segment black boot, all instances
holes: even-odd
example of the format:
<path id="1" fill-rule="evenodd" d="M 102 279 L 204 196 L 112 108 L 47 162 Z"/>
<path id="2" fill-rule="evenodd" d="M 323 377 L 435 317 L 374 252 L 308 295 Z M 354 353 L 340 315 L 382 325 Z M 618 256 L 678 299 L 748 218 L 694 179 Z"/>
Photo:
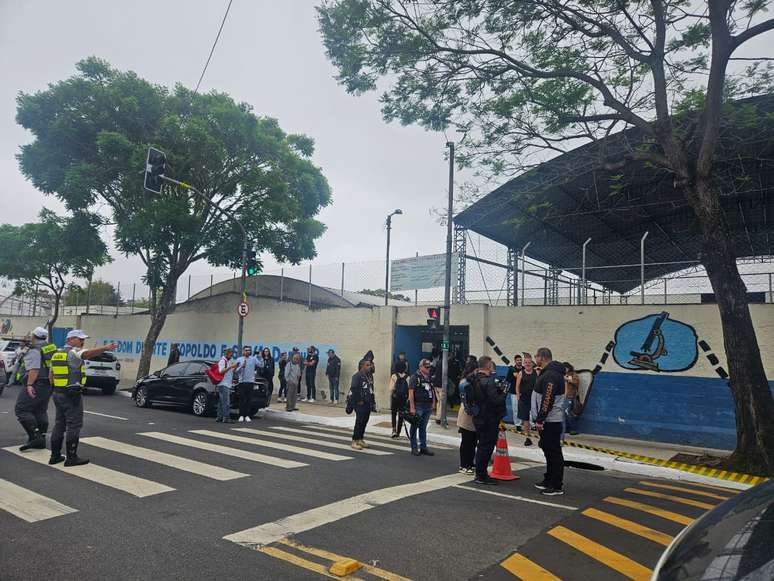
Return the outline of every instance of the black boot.
<path id="1" fill-rule="evenodd" d="M 62 444 L 63 442 L 61 438 L 57 440 L 52 438 L 51 441 L 51 457 L 48 463 L 51 465 L 57 464 L 64 461 L 65 457 L 61 453 Z"/>
<path id="2" fill-rule="evenodd" d="M 20 451 L 25 451 L 31 449 L 46 449 L 45 436 L 40 430 L 36 428 L 30 434 L 28 442 L 20 447 Z"/>
<path id="3" fill-rule="evenodd" d="M 77 455 L 78 439 L 73 440 L 68 440 L 66 444 L 66 453 L 67 457 L 64 464 L 67 468 L 68 467 L 83 465 L 88 464 L 90 460 L 81 458 Z"/>

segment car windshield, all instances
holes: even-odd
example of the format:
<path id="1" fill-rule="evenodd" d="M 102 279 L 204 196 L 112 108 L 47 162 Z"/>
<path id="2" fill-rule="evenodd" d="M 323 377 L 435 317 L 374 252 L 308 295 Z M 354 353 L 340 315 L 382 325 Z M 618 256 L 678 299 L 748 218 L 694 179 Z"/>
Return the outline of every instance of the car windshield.
<path id="1" fill-rule="evenodd" d="M 14 351 L 20 346 L 20 342 L 16 341 L 10 341 L 3 347 L 3 351 Z"/>

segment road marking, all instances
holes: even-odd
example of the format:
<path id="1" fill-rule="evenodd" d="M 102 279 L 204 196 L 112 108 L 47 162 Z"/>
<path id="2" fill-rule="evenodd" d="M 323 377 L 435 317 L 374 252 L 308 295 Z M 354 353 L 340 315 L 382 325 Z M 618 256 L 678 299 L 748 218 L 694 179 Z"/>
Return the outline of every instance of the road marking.
<path id="1" fill-rule="evenodd" d="M 114 419 L 125 421 L 128 421 L 128 418 L 121 417 L 102 413 L 85 410 L 84 409 L 84 413 Z"/>
<path id="2" fill-rule="evenodd" d="M 143 432 L 138 435 L 145 436 L 172 443 L 218 453 L 223 455 L 235 457 L 242 459 L 266 464 L 282 468 L 298 468 L 308 466 L 308 464 L 238 449 L 173 435 L 159 432 Z"/>
<path id="3" fill-rule="evenodd" d="M 589 517 L 624 530 L 667 547 L 674 538 L 667 534 L 645 526 L 633 521 L 619 517 L 610 513 L 598 510 L 594 508 L 589 508 L 582 511 L 582 514 Z"/>
<path id="4" fill-rule="evenodd" d="M 327 551 L 313 547 L 307 546 L 290 539 L 281 539 L 279 543 L 308 553 L 312 555 L 324 558 L 333 562 L 349 559 L 348 557 L 343 556 Z M 410 579 L 374 566 L 361 562 L 361 568 L 372 575 L 388 581 L 411 581 Z"/>
<path id="5" fill-rule="evenodd" d="M 681 497 L 657 492 L 632 488 L 625 488 L 623 492 L 628 492 L 634 494 L 670 501 L 689 506 L 709 510 L 715 507 L 715 505 Z"/>
<path id="6" fill-rule="evenodd" d="M 690 525 L 695 519 L 684 515 L 643 503 L 615 497 L 607 497 L 602 500 L 610 503 L 640 511 L 656 516 L 684 525 Z"/>
<path id="7" fill-rule="evenodd" d="M 300 426 L 306 429 L 319 431 L 337 434 L 347 436 L 351 439 L 352 429 L 344 428 L 336 428 L 311 424 Z M 401 440 L 395 440 L 388 436 L 376 435 L 367 433 L 366 436 L 369 440 L 378 440 L 385 441 L 388 443 L 393 443 Z M 407 442 L 407 439 L 402 441 Z"/>
<path id="8" fill-rule="evenodd" d="M 650 581 L 652 570 L 642 565 L 622 554 L 612 550 L 605 546 L 595 542 L 562 526 L 557 526 L 546 533 L 561 541 L 571 547 L 585 554 L 626 577 L 635 581 Z"/>
<path id="9" fill-rule="evenodd" d="M 311 430 L 292 428 L 286 427 L 272 426 L 270 429 L 301 434 L 307 434 L 311 436 L 325 437 L 332 439 L 351 442 L 351 435 L 349 436 L 342 434 L 335 434 L 311 431 Z M 370 437 L 368 437 L 368 442 L 370 446 L 374 446 L 402 451 L 405 452 L 410 451 L 408 444 L 402 446 L 392 443 L 377 441 Z"/>
<path id="10" fill-rule="evenodd" d="M 337 461 L 352 460 L 354 457 L 334 454 L 316 450 L 253 438 L 244 437 L 228 433 L 219 432 L 208 430 L 191 430 L 191 433 L 243 443 L 266 447 L 276 449 L 325 460 Z"/>
<path id="11" fill-rule="evenodd" d="M 40 521 L 77 512 L 77 509 L 69 507 L 54 500 L 0 478 L 0 510 L 4 510 L 29 523 Z"/>
<path id="12" fill-rule="evenodd" d="M 577 510 L 578 508 L 573 506 L 558 504 L 546 501 L 539 500 L 531 498 L 508 494 L 491 491 L 460 484 L 452 486 L 455 488 L 467 490 L 475 492 L 497 496 L 530 503 L 569 510 Z"/>
<path id="13" fill-rule="evenodd" d="M 522 555 L 515 553 L 500 563 L 500 566 L 504 568 L 512 574 L 523 581 L 561 581 L 561 579 Z"/>
<path id="14" fill-rule="evenodd" d="M 724 496 L 713 493 L 681 486 L 657 483 L 645 481 L 640 481 L 639 484 L 641 485 L 663 489 L 696 495 L 719 500 L 727 500 L 731 498 L 730 496 Z"/>
<path id="15" fill-rule="evenodd" d="M 319 527 L 368 510 L 413 496 L 446 488 L 469 480 L 469 476 L 454 474 L 390 487 L 369 492 L 315 508 L 225 536 L 224 539 L 250 548 L 257 549 L 293 535 Z"/>
<path id="16" fill-rule="evenodd" d="M 740 490 L 730 489 L 729 488 L 706 484 L 693 482 L 684 481 L 680 481 L 681 484 L 692 487 L 698 487 L 713 490 L 719 491 L 724 493 L 732 495 L 736 495 L 743 491 Z M 727 472 L 723 471 L 718 475 L 720 477 L 724 476 Z"/>
<path id="17" fill-rule="evenodd" d="M 275 547 L 264 547 L 257 549 L 260 552 L 303 568 L 328 578 L 337 579 L 342 579 L 338 577 L 328 572 L 328 568 L 324 565 L 308 560 Z M 347 580 L 358 581 L 362 581 L 362 579 L 355 577 L 347 576 Z"/>
<path id="18" fill-rule="evenodd" d="M 13 454 L 63 472 L 113 488 L 141 498 L 175 490 L 175 489 L 165 485 L 91 463 L 75 467 L 64 467 L 63 462 L 52 466 L 48 464 L 50 453 L 46 450 L 37 450 L 20 453 L 17 447 L 3 448 Z"/>
<path id="19" fill-rule="evenodd" d="M 374 455 L 391 455 L 392 452 L 377 450 L 366 449 L 360 450 L 353 450 L 350 445 L 323 441 L 311 438 L 307 438 L 300 436 L 272 432 L 249 428 L 235 428 L 234 430 L 240 432 L 277 438 L 290 440 L 294 442 L 306 443 L 319 446 L 346 450 L 352 452 Z"/>
<path id="20" fill-rule="evenodd" d="M 216 480 L 221 481 L 227 481 L 249 476 L 248 474 L 242 473 L 182 457 L 138 446 L 128 444 L 101 437 L 89 437 L 81 439 L 82 443 L 160 464 Z"/>

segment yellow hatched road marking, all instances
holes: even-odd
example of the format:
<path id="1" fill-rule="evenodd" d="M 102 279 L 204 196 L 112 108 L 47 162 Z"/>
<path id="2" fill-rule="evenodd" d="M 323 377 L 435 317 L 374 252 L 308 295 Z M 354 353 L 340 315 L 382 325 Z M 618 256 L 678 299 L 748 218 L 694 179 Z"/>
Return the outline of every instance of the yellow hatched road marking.
<path id="1" fill-rule="evenodd" d="M 338 561 L 348 559 L 347 557 L 318 548 L 307 546 L 287 538 L 277 542 L 304 552 L 333 561 Z M 361 568 L 371 574 L 387 581 L 412 581 L 407 578 L 368 564 L 361 563 Z"/>
<path id="2" fill-rule="evenodd" d="M 640 564 L 626 556 L 562 526 L 558 526 L 548 531 L 548 534 L 614 570 L 626 577 L 635 581 L 650 581 L 652 570 Z"/>
<path id="3" fill-rule="evenodd" d="M 594 508 L 589 508 L 581 512 L 582 514 L 589 517 L 624 530 L 667 547 L 673 539 L 672 536 L 640 524 Z"/>
<path id="4" fill-rule="evenodd" d="M 643 503 L 615 497 L 605 497 L 604 501 L 643 512 L 656 516 L 684 525 L 690 525 L 695 519 L 684 515 Z"/>
<path id="5" fill-rule="evenodd" d="M 624 492 L 666 500 L 698 508 L 709 510 L 715 507 L 716 505 L 706 503 L 682 497 L 660 493 L 652 491 L 644 490 L 633 488 L 625 488 Z"/>
<path id="6" fill-rule="evenodd" d="M 523 581 L 562 581 L 557 577 L 534 562 L 519 554 L 515 553 L 500 563 L 500 566 L 504 568 L 509 572 Z"/>
<path id="7" fill-rule="evenodd" d="M 328 568 L 324 565 L 299 557 L 290 553 L 274 547 L 267 546 L 257 550 L 270 556 L 287 562 L 326 577 L 334 579 L 345 579 L 353 581 L 363 581 L 358 578 L 350 576 L 342 577 L 335 576 L 329 573 Z"/>
<path id="8" fill-rule="evenodd" d="M 640 481 L 639 484 L 652 487 L 669 490 L 696 495 L 719 500 L 727 500 L 732 497 L 719 495 L 714 493 L 698 490 L 686 487 L 644 481 Z"/>

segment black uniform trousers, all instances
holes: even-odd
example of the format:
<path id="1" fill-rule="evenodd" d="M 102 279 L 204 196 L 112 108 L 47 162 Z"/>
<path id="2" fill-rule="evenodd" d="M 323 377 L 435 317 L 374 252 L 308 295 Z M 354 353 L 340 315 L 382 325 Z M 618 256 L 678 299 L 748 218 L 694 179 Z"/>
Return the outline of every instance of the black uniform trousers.
<path id="1" fill-rule="evenodd" d="M 307 399 L 316 399 L 316 368 L 306 368 L 305 373 Z"/>
<path id="2" fill-rule="evenodd" d="M 250 382 L 242 382 L 237 385 L 237 389 L 239 409 L 239 417 L 247 417 L 251 416 L 252 398 L 254 383 Z"/>
<path id="3" fill-rule="evenodd" d="M 356 419 L 352 439 L 355 440 L 362 440 L 371 414 L 371 407 L 368 402 L 356 403 L 354 409 L 356 415 Z"/>
<path id="4" fill-rule="evenodd" d="M 495 448 L 499 432 L 499 420 L 487 420 L 485 421 L 476 423 L 476 432 L 478 443 L 475 455 L 475 461 L 476 477 L 485 478 L 489 475 L 487 470 L 489 461 Z"/>
<path id="5" fill-rule="evenodd" d="M 460 457 L 460 467 L 465 468 L 473 468 L 474 466 L 477 440 L 477 433 L 474 431 L 468 430 L 464 428 L 458 428 L 461 435 L 461 441 L 459 453 Z"/>
<path id="6" fill-rule="evenodd" d="M 30 397 L 25 386 L 19 392 L 15 406 L 15 414 L 19 422 L 25 430 L 29 432 L 37 429 L 44 433 L 48 430 L 49 420 L 47 410 L 51 394 L 51 388 L 47 385 L 35 384 L 36 397 Z"/>
<path id="7" fill-rule="evenodd" d="M 563 429 L 563 422 L 546 422 L 540 434 L 539 446 L 543 451 L 546 461 L 546 471 L 544 475 L 544 483 L 552 488 L 558 489 L 562 489 L 563 483 L 564 460 L 561 445 L 561 437 Z"/>
<path id="8" fill-rule="evenodd" d="M 51 434 L 52 441 L 62 441 L 66 435 L 67 442 L 77 441 L 83 424 L 83 397 L 80 390 L 66 390 L 54 388 L 53 398 L 56 411 L 54 427 Z"/>

